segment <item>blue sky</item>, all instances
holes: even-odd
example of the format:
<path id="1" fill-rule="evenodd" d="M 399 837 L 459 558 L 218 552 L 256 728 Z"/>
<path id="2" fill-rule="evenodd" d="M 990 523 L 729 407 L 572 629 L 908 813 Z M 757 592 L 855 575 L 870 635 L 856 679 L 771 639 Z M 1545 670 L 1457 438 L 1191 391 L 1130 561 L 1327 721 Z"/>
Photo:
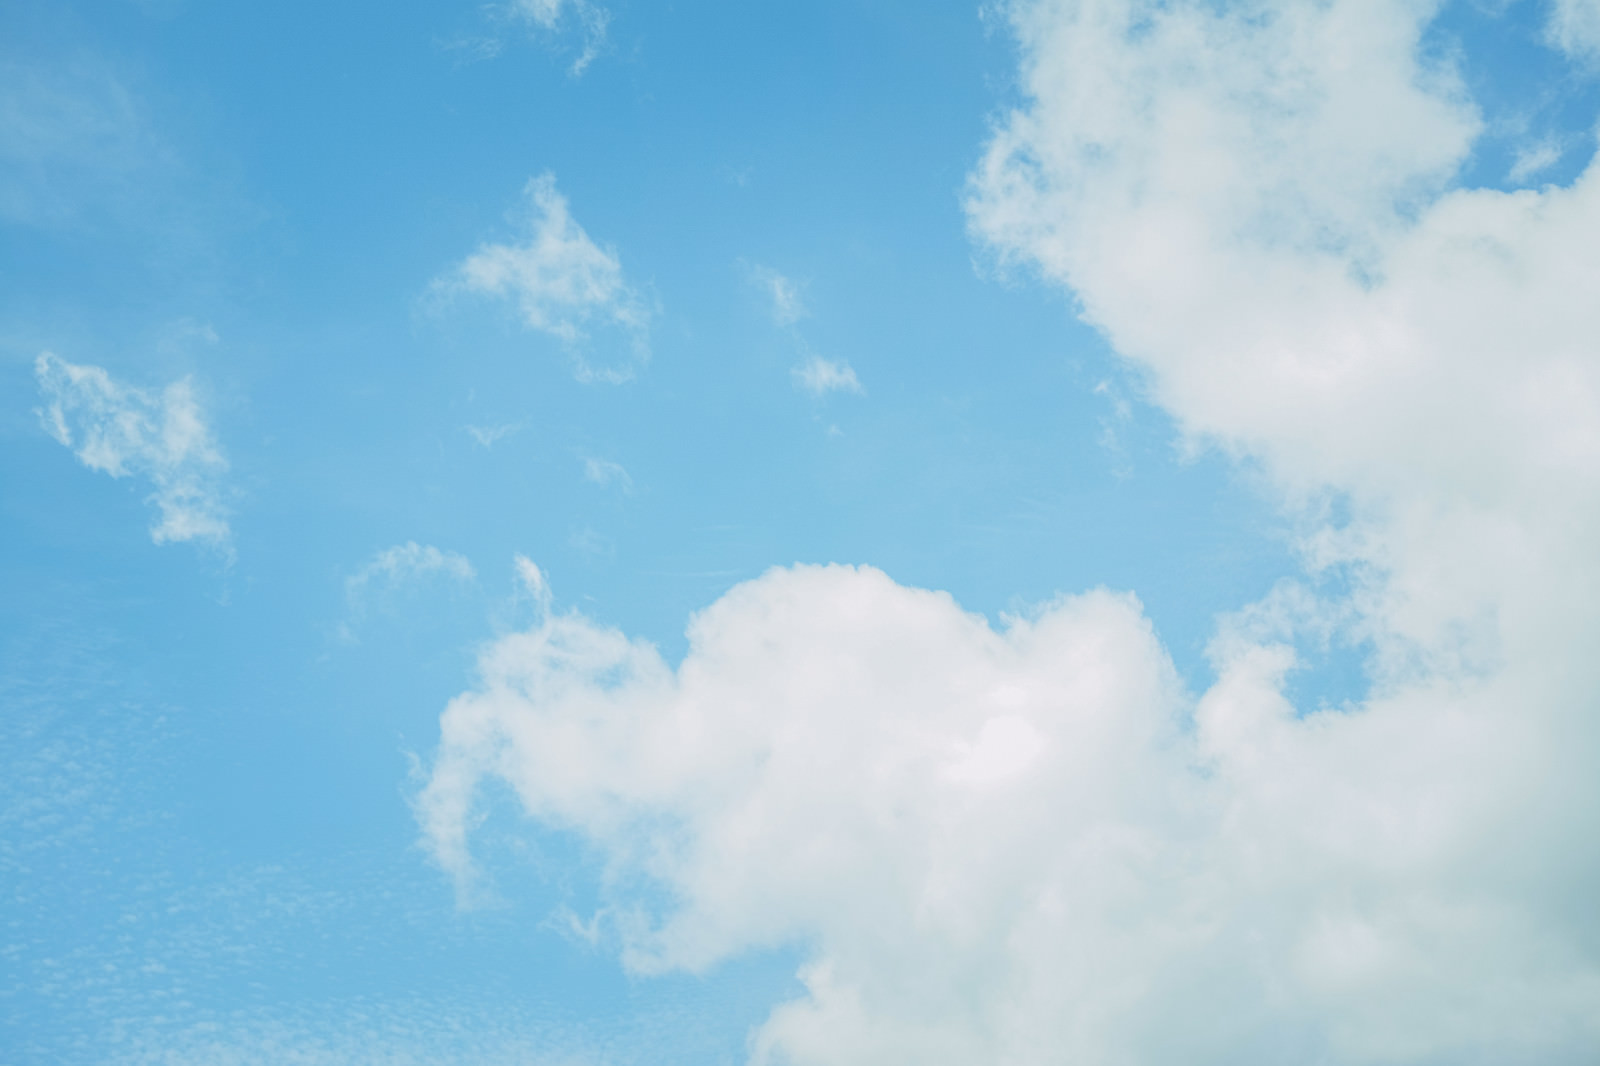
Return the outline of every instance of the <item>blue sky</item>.
<path id="1" fill-rule="evenodd" d="M 1468 1062 L 1475 1053 L 1582 1062 L 1600 1045 L 1593 838 L 1596 678 L 1585 657 L 1596 513 L 1593 153 L 1600 15 L 1585 3 L 1248 5 L 823 3 L 792 7 L 574 2 L 224 5 L 195 0 L 16 2 L 0 13 L 0 898 L 0 1057 L 19 1062 L 536 1062 L 1195 1061 Z M 1077 966 L 1143 993 L 1105 1005 Z"/>

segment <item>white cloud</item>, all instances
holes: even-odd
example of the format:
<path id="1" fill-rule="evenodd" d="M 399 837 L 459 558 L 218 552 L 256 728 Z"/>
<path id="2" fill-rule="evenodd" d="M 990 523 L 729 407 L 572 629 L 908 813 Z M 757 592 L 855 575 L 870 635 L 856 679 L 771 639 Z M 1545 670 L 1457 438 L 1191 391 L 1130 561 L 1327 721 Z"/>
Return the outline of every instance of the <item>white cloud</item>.
<path id="1" fill-rule="evenodd" d="M 359 643 L 358 628 L 373 609 L 392 610 L 396 599 L 403 591 L 435 578 L 443 578 L 453 582 L 468 583 L 476 580 L 476 573 L 469 560 L 459 553 L 409 541 L 379 551 L 345 580 L 345 593 L 349 616 L 332 630 L 340 642 Z"/>
<path id="2" fill-rule="evenodd" d="M 807 391 L 818 397 L 836 391 L 861 394 L 865 391 L 853 369 L 847 363 L 831 361 L 818 356 L 812 356 L 808 361 L 794 368 L 793 373 L 796 382 Z"/>
<path id="3" fill-rule="evenodd" d="M 587 456 L 583 461 L 584 476 L 587 481 L 603 487 L 615 485 L 626 491 L 631 491 L 632 485 L 631 477 L 623 466 L 613 461 Z"/>
<path id="4" fill-rule="evenodd" d="M 379 584 L 391 587 L 403 585 L 435 574 L 461 581 L 475 581 L 476 574 L 468 559 L 458 553 L 442 550 L 434 546 L 409 541 L 377 552 L 361 569 L 346 579 L 347 596 L 353 604 L 359 604 L 365 597 L 369 588 Z"/>
<path id="5" fill-rule="evenodd" d="M 1551 138 L 1523 146 L 1517 153 L 1507 175 L 1510 183 L 1519 184 L 1545 171 L 1560 161 L 1565 152 L 1561 141 Z"/>
<path id="6" fill-rule="evenodd" d="M 151 499 L 160 516 L 150 531 L 154 542 L 198 540 L 226 549 L 230 536 L 222 480 L 229 466 L 215 440 L 189 379 L 181 379 L 156 392 L 117 382 L 101 367 L 72 364 L 47 351 L 36 358 L 35 373 L 46 406 L 37 411 L 44 427 L 58 442 L 72 449 L 83 465 L 118 478 L 134 475 L 151 483 Z"/>
<path id="7" fill-rule="evenodd" d="M 1600 58 L 1600 4 L 1593 0 L 1552 0 L 1546 33 L 1551 43 L 1572 55 L 1593 61 Z"/>
<path id="8" fill-rule="evenodd" d="M 616 252 L 598 246 L 571 216 L 567 199 L 557 191 L 554 177 L 547 173 L 530 181 L 524 191 L 530 210 L 522 243 L 486 243 L 433 285 L 442 294 L 473 293 L 512 300 L 527 327 L 560 338 L 575 355 L 580 378 L 618 382 L 630 378 L 636 365 L 648 358 L 649 306 L 626 281 Z M 620 335 L 628 355 L 610 365 L 594 365 L 585 356 L 591 327 L 608 326 Z"/>
<path id="9" fill-rule="evenodd" d="M 993 629 L 940 594 L 899 587 L 874 570 L 796 567 L 737 587 L 691 622 L 689 653 L 675 670 L 652 647 L 573 614 L 554 615 L 485 649 L 479 683 L 445 710 L 440 751 L 417 809 L 434 855 L 470 887 L 469 833 L 480 783 L 501 779 L 535 820 L 579 832 L 607 857 L 607 935 L 635 970 L 702 969 L 743 952 L 790 944 L 807 953 L 803 991 L 753 1034 L 755 1063 L 1581 1063 L 1600 1054 L 1600 715 L 1600 350 L 1600 169 L 1538 192 L 1451 189 L 1479 122 L 1458 78 L 1417 58 L 1432 5 L 1370 0 L 1287 0 L 1241 4 L 1043 0 L 1007 8 L 1022 48 L 1024 104 L 998 124 L 968 204 L 974 233 L 1001 257 L 1066 288 L 1193 441 L 1259 462 L 1305 529 L 1299 545 L 1312 576 L 1340 576 L 1350 595 L 1322 600 L 1295 583 L 1219 622 L 1211 689 L 1187 696 L 1133 599 L 1096 591 Z M 1285 693 L 1297 637 L 1338 634 L 1371 647 L 1372 691 L 1346 710 L 1297 709 Z M 1327 523 L 1330 498 L 1348 503 L 1349 522 Z"/>
<path id="10" fill-rule="evenodd" d="M 773 269 L 755 264 L 746 264 L 745 269 L 751 283 L 761 290 L 770 302 L 770 310 L 774 323 L 783 327 L 792 326 L 807 314 L 800 287 L 796 282 Z"/>
<path id="11" fill-rule="evenodd" d="M 470 425 L 462 427 L 476 443 L 486 449 L 492 449 L 496 443 L 519 432 L 525 424 L 521 422 L 490 425 L 486 426 Z"/>
<path id="12" fill-rule="evenodd" d="M 798 321 L 809 314 L 799 285 L 776 270 L 740 260 L 749 281 L 757 287 L 770 302 L 770 312 L 775 324 L 791 331 L 794 342 L 806 360 L 791 369 L 791 373 L 797 385 L 816 397 L 837 391 L 862 395 L 866 392 L 854 370 L 846 362 L 829 360 L 811 353 L 798 332 L 792 329 Z"/>
<path id="13" fill-rule="evenodd" d="M 581 75 L 604 47 L 611 16 L 606 8 L 584 0 L 510 0 L 503 9 L 506 16 L 547 33 L 557 32 L 574 23 L 582 40 L 581 50 L 568 69 L 573 76 Z"/>

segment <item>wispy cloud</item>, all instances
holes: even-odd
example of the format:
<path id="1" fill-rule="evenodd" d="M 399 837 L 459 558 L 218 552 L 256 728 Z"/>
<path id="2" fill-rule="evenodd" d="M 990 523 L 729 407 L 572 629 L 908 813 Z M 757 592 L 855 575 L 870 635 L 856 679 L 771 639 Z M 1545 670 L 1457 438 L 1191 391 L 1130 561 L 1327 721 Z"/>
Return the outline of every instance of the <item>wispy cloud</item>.
<path id="1" fill-rule="evenodd" d="M 633 483 L 631 477 L 622 465 L 613 461 L 587 456 L 583 461 L 584 476 L 587 481 L 604 487 L 614 485 L 626 491 L 631 491 Z"/>
<path id="2" fill-rule="evenodd" d="M 492 449 L 496 443 L 513 435 L 518 432 L 524 427 L 524 422 L 498 424 L 487 426 L 467 425 L 462 428 L 477 444 L 486 449 Z"/>
<path id="3" fill-rule="evenodd" d="M 47 351 L 36 358 L 35 373 L 45 406 L 37 410 L 43 426 L 61 445 L 71 448 L 83 465 L 118 478 L 130 476 L 149 481 L 159 518 L 150 530 L 154 543 L 196 540 L 227 549 L 231 533 L 223 500 L 223 477 L 229 468 L 187 377 L 156 391 L 118 383 L 102 367 L 72 364 Z"/>
<path id="4" fill-rule="evenodd" d="M 567 199 L 557 191 L 554 175 L 546 173 L 529 181 L 524 191 L 526 212 L 520 239 L 504 243 L 487 242 L 432 285 L 435 292 L 446 295 L 462 293 L 490 296 L 512 301 L 526 327 L 561 339 L 576 359 L 580 379 L 621 382 L 633 376 L 635 366 L 648 358 L 651 311 L 646 301 L 626 280 L 616 251 L 598 246 L 572 216 Z M 599 367 L 587 357 L 591 330 L 597 325 L 610 327 L 619 332 L 629 353 L 622 361 Z"/>
<path id="5" fill-rule="evenodd" d="M 1523 183 L 1545 171 L 1560 161 L 1564 154 L 1564 147 L 1560 141 L 1554 138 L 1547 138 L 1521 148 L 1517 153 L 1508 173 L 1508 180 L 1515 184 Z"/>
<path id="6" fill-rule="evenodd" d="M 774 324 L 788 333 L 795 347 L 804 358 L 802 362 L 792 368 L 791 373 L 796 385 L 818 398 L 837 391 L 862 396 L 865 391 L 852 367 L 842 360 L 830 360 L 812 353 L 797 325 L 810 314 L 800 283 L 770 267 L 741 260 L 740 265 L 747 279 L 763 296 Z"/>
<path id="7" fill-rule="evenodd" d="M 750 281 L 767 298 L 773 321 L 780 327 L 792 326 L 807 314 L 800 285 L 776 270 L 762 265 L 746 263 L 744 267 Z"/>
<path id="8" fill-rule="evenodd" d="M 827 360 L 819 356 L 814 356 L 791 371 L 797 383 L 808 392 L 815 396 L 822 396 L 832 392 L 846 392 L 860 395 L 865 392 L 854 370 L 846 363 Z"/>
<path id="9" fill-rule="evenodd" d="M 569 66 L 569 73 L 576 77 L 583 73 L 604 47 L 611 18 L 608 9 L 587 0 L 512 0 L 502 9 L 506 16 L 547 34 L 560 33 L 570 27 L 575 30 L 581 42 L 579 53 Z"/>
<path id="10" fill-rule="evenodd" d="M 339 641 L 352 644 L 358 642 L 357 632 L 363 622 L 372 612 L 392 609 L 403 592 L 435 579 L 456 583 L 469 583 L 476 580 L 476 573 L 469 560 L 461 554 L 410 541 L 378 551 L 345 580 L 345 594 L 348 616 L 333 629 Z"/>
<path id="11" fill-rule="evenodd" d="M 141 102 L 109 65 L 85 58 L 66 64 L 32 64 L 0 59 L 0 220 L 39 226 L 73 225 L 97 214 L 137 223 L 180 172 L 175 151 L 156 134 Z"/>
<path id="12" fill-rule="evenodd" d="M 1589 0 L 1554 0 L 1550 7 L 1546 31 L 1547 40 L 1570 55 L 1591 62 L 1600 61 L 1600 7 Z"/>
<path id="13" fill-rule="evenodd" d="M 369 589 L 375 585 L 396 586 L 435 574 L 460 581 L 473 581 L 477 575 L 469 560 L 461 554 L 409 541 L 378 552 L 356 572 L 346 579 L 346 595 L 353 605 L 359 605 L 365 598 Z"/>

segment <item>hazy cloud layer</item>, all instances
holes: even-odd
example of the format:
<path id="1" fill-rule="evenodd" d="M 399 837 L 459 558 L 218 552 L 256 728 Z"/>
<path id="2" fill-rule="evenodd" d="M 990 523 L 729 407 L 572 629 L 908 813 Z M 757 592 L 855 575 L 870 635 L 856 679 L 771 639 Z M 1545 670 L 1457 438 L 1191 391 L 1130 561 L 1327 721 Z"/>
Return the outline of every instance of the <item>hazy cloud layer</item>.
<path id="1" fill-rule="evenodd" d="M 581 833 L 609 859 L 602 927 L 636 970 L 693 969 L 780 943 L 806 949 L 805 994 L 776 1010 L 754 1037 L 753 1060 L 774 1063 L 1585 1063 L 1600 1053 L 1600 718 L 1600 614 L 1600 239 L 1600 174 L 1592 167 L 1570 187 L 1508 193 L 1450 188 L 1480 124 L 1456 77 L 1416 58 L 1432 5 L 1354 0 L 1219 5 L 1058 0 L 1007 7 L 1022 52 L 1025 104 L 1001 121 L 971 184 L 973 234 L 1002 260 L 1067 288 L 1193 441 L 1258 461 L 1297 522 L 1307 574 L 1351 591 L 1331 600 L 1294 583 L 1218 622 L 1211 689 L 1186 694 L 1132 597 L 1095 591 L 993 628 L 940 593 L 904 588 L 871 569 L 794 567 L 737 587 L 693 620 L 683 664 L 575 614 L 554 615 L 485 649 L 479 683 L 445 711 L 441 749 L 417 809 L 433 852 L 470 894 L 476 790 L 488 778 L 508 783 L 532 818 Z M 1367 645 L 1373 688 L 1356 706 L 1297 709 L 1284 692 L 1298 637 L 1333 633 Z"/>
<path id="2" fill-rule="evenodd" d="M 101 367 L 72 364 L 47 351 L 36 358 L 35 372 L 45 406 L 37 411 L 45 429 L 88 467 L 117 477 L 133 476 L 151 483 L 150 499 L 160 514 L 150 531 L 154 542 L 197 540 L 225 547 L 230 537 L 222 480 L 228 467 L 188 378 L 154 391 L 118 383 Z"/>

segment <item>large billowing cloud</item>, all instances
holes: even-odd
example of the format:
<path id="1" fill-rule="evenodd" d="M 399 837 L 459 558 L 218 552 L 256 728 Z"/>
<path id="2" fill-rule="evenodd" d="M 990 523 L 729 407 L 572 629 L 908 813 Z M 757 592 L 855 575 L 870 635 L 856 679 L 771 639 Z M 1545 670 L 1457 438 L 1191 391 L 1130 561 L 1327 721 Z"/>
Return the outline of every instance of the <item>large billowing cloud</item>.
<path id="1" fill-rule="evenodd" d="M 1452 72 L 1417 58 L 1433 5 L 1356 0 L 1239 4 L 1061 2 L 1014 5 L 1027 101 L 1001 123 L 971 186 L 973 232 L 999 255 L 1065 287 L 1192 438 L 1261 464 L 1302 526 L 1310 580 L 1219 622 L 1212 689 L 1185 694 L 1134 599 L 1098 591 L 995 628 L 938 593 L 903 588 L 871 569 L 795 567 L 736 588 L 694 620 L 682 665 L 575 614 L 555 615 L 486 649 L 480 685 L 453 701 L 419 813 L 436 856 L 469 887 L 475 797 L 485 779 L 506 781 L 534 819 L 582 834 L 609 859 L 607 925 L 636 969 L 702 968 L 749 949 L 796 944 L 808 955 L 803 996 L 778 1008 L 753 1038 L 757 1063 L 1583 1063 L 1600 1052 L 1600 596 L 1600 176 L 1591 168 L 1570 186 L 1511 192 L 1452 188 L 1478 122 Z M 1370 648 L 1371 693 L 1340 709 L 1295 708 L 1284 692 L 1297 634 L 1333 630 Z"/>

